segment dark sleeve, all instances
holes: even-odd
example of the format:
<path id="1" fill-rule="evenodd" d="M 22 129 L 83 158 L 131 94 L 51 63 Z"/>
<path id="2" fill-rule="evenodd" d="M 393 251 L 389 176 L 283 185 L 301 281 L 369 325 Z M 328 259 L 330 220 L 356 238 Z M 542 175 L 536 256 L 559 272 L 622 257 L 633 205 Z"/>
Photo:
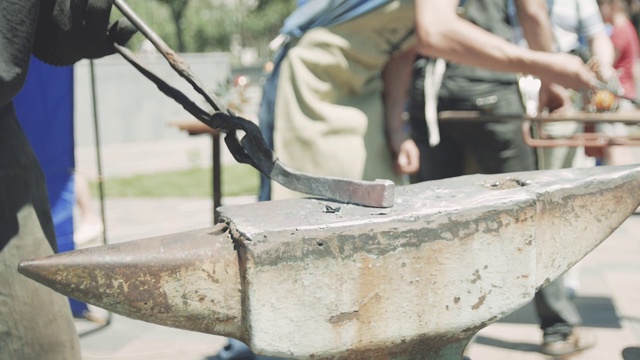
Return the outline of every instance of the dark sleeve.
<path id="1" fill-rule="evenodd" d="M 6 104 L 16 95 L 23 85 L 25 80 L 32 48 L 40 4 L 40 0 L 0 0 L 0 107 Z"/>

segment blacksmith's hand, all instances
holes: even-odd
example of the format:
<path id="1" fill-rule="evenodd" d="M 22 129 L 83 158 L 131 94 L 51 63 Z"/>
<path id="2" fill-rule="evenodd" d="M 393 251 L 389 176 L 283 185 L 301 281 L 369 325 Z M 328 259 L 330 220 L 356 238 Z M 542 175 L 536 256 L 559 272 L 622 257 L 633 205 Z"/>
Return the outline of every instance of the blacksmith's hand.
<path id="1" fill-rule="evenodd" d="M 124 45 L 136 31 L 135 27 L 123 17 L 109 26 L 110 15 L 114 0 L 42 0 L 40 10 L 33 49 L 33 54 L 46 63 L 59 66 L 70 65 L 83 58 L 99 58 L 114 53 L 113 42 Z"/>

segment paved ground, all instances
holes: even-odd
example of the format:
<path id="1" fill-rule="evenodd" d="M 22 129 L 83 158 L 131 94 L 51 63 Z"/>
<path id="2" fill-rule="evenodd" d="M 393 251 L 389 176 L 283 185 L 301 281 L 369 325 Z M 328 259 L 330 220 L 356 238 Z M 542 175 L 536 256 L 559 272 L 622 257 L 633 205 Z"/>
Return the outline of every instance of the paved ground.
<path id="1" fill-rule="evenodd" d="M 568 277 L 577 276 L 580 282 L 575 301 L 582 316 L 586 328 L 596 333 L 599 341 L 594 349 L 570 358 L 588 360 L 640 359 L 640 233 L 640 215 L 633 215 L 608 239 L 571 270 Z M 540 332 L 536 324 L 537 320 L 532 306 L 529 305 L 481 331 L 468 353 L 472 360 L 544 359 L 548 358 L 537 352 Z"/>
<path id="2" fill-rule="evenodd" d="M 580 282 L 575 300 L 584 319 L 585 326 L 596 333 L 599 340 L 596 348 L 570 358 L 584 360 L 608 360 L 613 359 L 640 360 L 640 215 L 632 215 L 613 235 L 575 267 L 570 274 Z M 224 338 L 164 327 L 113 315 L 110 325 L 94 332 L 84 333 L 96 328 L 94 324 L 84 320 L 76 320 L 80 333 L 83 358 L 89 360 L 125 359 L 130 360 L 163 359 L 202 360 L 210 358 L 226 343 Z M 107 238 L 112 243 L 211 226 L 211 199 L 166 198 L 162 199 L 106 199 Z M 550 359 L 537 352 L 540 336 L 532 306 L 527 306 L 508 317 L 482 330 L 467 351 L 472 360 Z M 147 168 L 136 164 L 148 164 L 142 156 L 136 155 L 134 145 L 117 154 L 110 152 L 104 156 L 106 174 L 120 174 Z M 198 145 L 183 142 L 153 145 L 155 150 L 170 148 L 175 152 L 173 157 L 147 149 L 142 153 L 153 153 L 153 158 L 162 158 L 166 167 L 182 166 L 185 159 L 178 154 L 188 154 L 194 148 L 206 149 L 207 139 L 194 140 Z M 223 199 L 223 203 L 256 201 L 253 197 L 235 199 Z M 91 159 L 86 153 L 79 156 Z M 99 314 L 108 315 L 98 309 Z"/>

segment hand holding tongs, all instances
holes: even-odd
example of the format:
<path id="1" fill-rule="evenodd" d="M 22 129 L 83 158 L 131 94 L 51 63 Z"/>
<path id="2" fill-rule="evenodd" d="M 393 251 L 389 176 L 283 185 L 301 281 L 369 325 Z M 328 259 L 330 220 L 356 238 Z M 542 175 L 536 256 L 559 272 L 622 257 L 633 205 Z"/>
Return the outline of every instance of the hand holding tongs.
<path id="1" fill-rule="evenodd" d="M 173 99 L 196 118 L 212 128 L 225 133 L 225 142 L 237 162 L 249 164 L 273 180 L 292 190 L 315 196 L 320 196 L 342 202 L 374 207 L 392 207 L 394 200 L 394 183 L 389 180 L 366 181 L 314 176 L 290 169 L 280 162 L 264 140 L 257 125 L 250 121 L 237 116 L 225 107 L 219 99 L 207 93 L 199 80 L 190 70 L 188 65 L 154 32 L 143 22 L 123 0 L 114 0 L 114 4 L 122 13 L 156 48 L 165 58 L 179 75 L 188 81 L 196 91 L 203 96 L 215 112 L 212 114 L 198 106 L 184 94 L 164 81 L 140 64 L 126 47 L 114 44 L 115 50 L 156 85 L 166 95 Z M 240 139 L 237 134 L 238 129 L 246 134 Z"/>

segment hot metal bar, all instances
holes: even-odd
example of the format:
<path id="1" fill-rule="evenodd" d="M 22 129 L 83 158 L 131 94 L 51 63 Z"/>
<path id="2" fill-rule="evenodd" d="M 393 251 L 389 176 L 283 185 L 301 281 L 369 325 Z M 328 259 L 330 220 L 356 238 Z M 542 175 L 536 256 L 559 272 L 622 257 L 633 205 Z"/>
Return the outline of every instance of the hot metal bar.
<path id="1" fill-rule="evenodd" d="M 239 338 L 248 343 L 256 353 L 289 358 L 340 359 L 459 359 L 470 338 L 479 330 L 529 302 L 537 290 L 560 275 L 605 240 L 640 204 L 640 166 L 556 170 L 492 175 L 475 175 L 399 187 L 394 208 L 374 209 L 306 198 L 218 208 L 221 222 L 214 231 L 201 230 L 158 238 L 81 250 L 23 262 L 18 270 L 62 293 L 130 317 L 166 325 Z"/>

